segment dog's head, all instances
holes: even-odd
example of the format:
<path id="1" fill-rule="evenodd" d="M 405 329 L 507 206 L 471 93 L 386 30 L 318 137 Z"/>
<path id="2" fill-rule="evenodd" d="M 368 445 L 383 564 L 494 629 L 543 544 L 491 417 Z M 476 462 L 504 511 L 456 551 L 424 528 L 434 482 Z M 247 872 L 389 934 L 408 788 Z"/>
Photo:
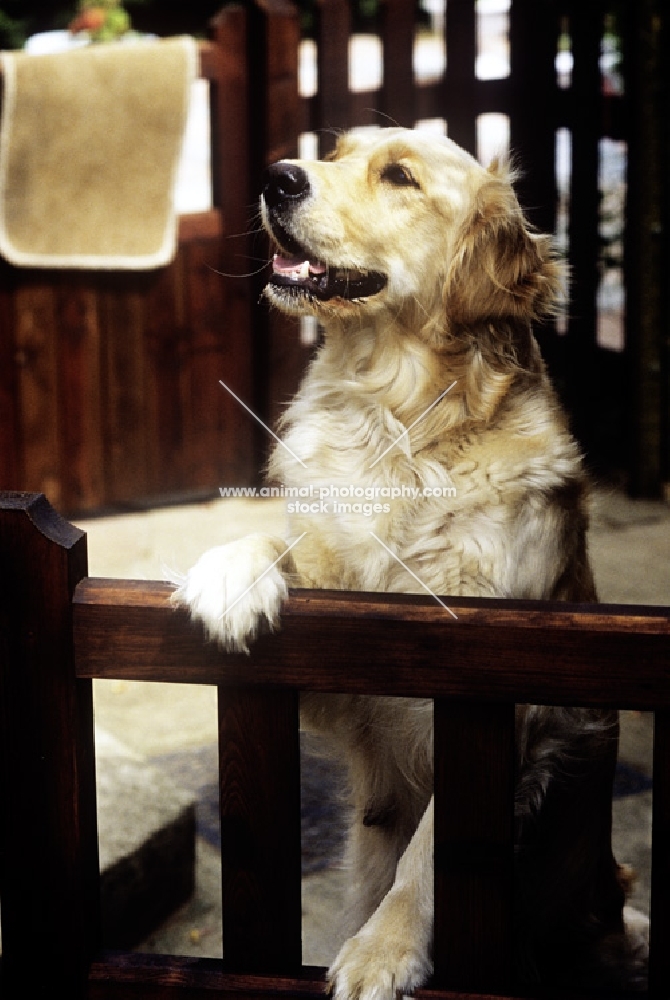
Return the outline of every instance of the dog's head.
<path id="1" fill-rule="evenodd" d="M 263 223 L 278 247 L 266 293 L 272 302 L 289 313 L 313 313 L 324 318 L 392 310 L 395 315 L 409 307 L 424 315 L 443 314 L 446 325 L 469 325 L 487 319 L 543 316 L 553 308 L 562 278 L 546 237 L 534 235 L 527 226 L 512 187 L 510 170 L 495 164 L 487 170 L 452 141 L 411 130 L 392 128 L 359 130 L 340 139 L 335 152 L 327 161 L 280 161 L 269 168 L 261 201 Z"/>

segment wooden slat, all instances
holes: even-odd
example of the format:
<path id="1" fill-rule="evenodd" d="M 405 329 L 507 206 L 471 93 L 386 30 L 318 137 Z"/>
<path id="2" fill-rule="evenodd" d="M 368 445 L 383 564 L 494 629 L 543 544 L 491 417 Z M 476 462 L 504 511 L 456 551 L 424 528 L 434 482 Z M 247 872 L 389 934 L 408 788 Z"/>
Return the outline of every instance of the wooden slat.
<path id="1" fill-rule="evenodd" d="M 301 968 L 300 817 L 300 786 L 298 700 L 296 692 L 219 690 L 220 792 L 224 963 L 232 971 L 294 973 Z"/>
<path id="2" fill-rule="evenodd" d="M 311 123 L 313 128 L 319 132 L 321 157 L 334 149 L 336 138 L 334 130 L 339 131 L 351 127 L 348 74 L 349 58 L 349 38 L 351 27 L 350 5 L 347 0 L 319 0 L 317 7 L 317 55 L 318 91 L 316 97 L 316 121 Z"/>
<path id="3" fill-rule="evenodd" d="M 623 9 L 627 31 L 625 45 L 627 136 L 627 190 L 625 248 L 627 401 L 625 416 L 630 489 L 639 496 L 656 496 L 670 477 L 670 365 L 666 336 L 658 332 L 668 328 L 669 301 L 667 291 L 668 255 L 668 207 L 666 195 L 668 154 L 667 109 L 668 56 L 667 51 L 668 22 L 667 6 L 648 2 L 626 4 Z"/>
<path id="4" fill-rule="evenodd" d="M 204 267 L 217 269 L 221 274 L 186 275 L 187 282 L 203 284 L 211 304 L 215 294 L 219 294 L 218 311 L 210 311 L 207 323 L 218 330 L 220 344 L 225 353 L 220 370 L 204 372 L 209 377 L 214 375 L 218 394 L 215 411 L 224 422 L 217 424 L 224 436 L 211 439 L 209 447 L 217 452 L 222 465 L 230 456 L 229 481 L 234 475 L 238 483 L 251 481 L 257 467 L 255 460 L 258 437 L 255 427 L 247 420 L 243 420 L 239 405 L 225 395 L 217 380 L 222 379 L 245 401 L 254 405 L 254 320 L 257 298 L 248 274 L 256 269 L 250 221 L 259 191 L 256 179 L 264 163 L 256 161 L 252 169 L 254 141 L 258 142 L 259 122 L 252 119 L 253 105 L 251 89 L 258 82 L 250 79 L 251 69 L 247 58 L 253 44 L 250 37 L 248 12 L 239 5 L 221 11 L 211 23 L 213 40 L 220 52 L 220 71 L 216 86 L 212 88 L 212 172 L 214 205 L 222 210 L 226 230 L 215 262 L 211 256 L 205 261 L 203 247 L 194 252 Z M 255 46 L 256 59 L 265 60 L 265 51 Z M 201 387 L 195 380 L 194 391 L 198 395 Z M 206 390 L 211 400 L 211 381 Z"/>
<path id="5" fill-rule="evenodd" d="M 300 27 L 297 8 L 285 0 L 265 0 L 263 7 L 267 25 L 267 111 L 266 163 L 297 155 L 297 140 L 303 124 L 301 104 L 298 91 L 298 55 L 300 40 Z"/>
<path id="6" fill-rule="evenodd" d="M 652 854 L 651 873 L 651 918 L 650 923 L 651 941 L 649 979 L 651 996 L 660 997 L 667 996 L 670 991 L 670 951 L 667 946 L 670 939 L 670 711 L 666 709 L 655 712 L 654 725 Z"/>
<path id="7" fill-rule="evenodd" d="M 218 80 L 221 70 L 221 53 L 219 48 L 211 41 L 203 40 L 199 42 L 200 76 L 209 80 Z"/>
<path id="8" fill-rule="evenodd" d="M 134 275 L 109 274 L 100 283 L 100 315 L 105 367 L 103 424 L 105 439 L 105 460 L 106 494 L 108 502 L 127 502 L 147 492 L 145 402 L 145 362 L 143 314 L 145 303 L 141 288 L 147 277 Z"/>
<path id="9" fill-rule="evenodd" d="M 222 655 L 212 644 L 203 644 L 200 627 L 186 622 L 186 613 L 170 607 L 168 584 L 88 579 L 79 586 L 75 595 L 75 631 L 78 676 L 173 681 L 217 684 L 273 685 L 327 691 L 464 698 L 473 701 L 527 701 L 540 704 L 619 705 L 643 709 L 670 706 L 670 613 L 665 609 L 625 607 L 552 605 L 541 603 L 460 599 L 449 602 L 459 617 L 455 622 L 432 599 L 416 596 L 294 591 L 284 609 L 281 630 L 254 643 L 251 654 Z"/>
<path id="10" fill-rule="evenodd" d="M 0 501 L 0 546 L 4 579 L 12 584 L 3 588 L 0 604 L 0 787 L 3 793 L 0 814 L 0 892 L 2 900 L 2 997 L 65 995 L 74 999 L 81 997 L 89 956 L 100 946 L 99 902 L 92 694 L 90 682 L 75 680 L 73 663 L 71 591 L 86 571 L 85 535 L 59 517 L 41 495 L 4 493 Z"/>
<path id="11" fill-rule="evenodd" d="M 324 969 L 307 967 L 296 977 L 229 973 L 223 970 L 222 963 L 216 960 L 134 954 L 106 954 L 93 963 L 89 977 L 88 1000 L 127 1000 L 130 996 L 145 1000 L 208 1000 L 221 997 L 231 1000 L 291 1000 L 298 997 L 307 1000 L 322 1000 L 325 994 Z M 559 991 L 524 992 L 523 996 L 435 989 L 431 987 L 414 991 L 415 1000 L 590 1000 L 583 994 L 576 994 L 564 989 Z M 633 1000 L 632 996 L 619 994 L 616 1000 Z"/>
<path id="12" fill-rule="evenodd" d="M 133 954 L 108 954 L 93 963 L 89 979 L 88 1000 L 126 1000 L 130 996 L 141 996 L 142 1000 L 176 1000 L 181 997 L 190 1000 L 207 1000 L 214 997 L 237 998 L 241 1000 L 261 1000 L 299 998 L 306 1000 L 321 1000 L 324 996 L 324 969 L 305 967 L 299 976 L 261 976 L 252 974 L 242 975 L 224 971 L 221 963 L 215 960 Z M 520 1000 L 516 997 L 445 990 L 421 989 L 414 992 L 418 1000 Z M 563 993 L 559 1000 L 573 1000 L 568 994 Z M 526 994 L 523 1000 L 532 1000 Z"/>
<path id="13" fill-rule="evenodd" d="M 514 705 L 472 705 L 439 699 L 435 703 L 435 937 L 435 980 L 438 985 L 465 989 L 506 991 L 513 981 L 513 876 L 514 842 L 513 814 L 514 792 Z"/>
<path id="14" fill-rule="evenodd" d="M 191 339 L 186 330 L 181 279 L 185 249 L 182 245 L 177 252 L 176 259 L 168 266 L 154 273 L 147 282 L 143 337 L 144 343 L 144 421 L 146 433 L 146 490 L 149 495 L 164 495 L 180 489 L 188 479 L 189 471 L 186 466 L 189 451 L 185 437 L 185 413 L 183 385 L 190 357 L 186 348 Z"/>
<path id="15" fill-rule="evenodd" d="M 59 330 L 57 359 L 60 385 L 59 451 L 62 488 L 61 509 L 72 511 L 90 510 L 103 505 L 106 497 L 104 474 L 104 451 L 102 417 L 102 349 L 95 277 L 68 274 L 55 281 L 55 328 Z"/>
<path id="16" fill-rule="evenodd" d="M 178 219 L 178 242 L 184 242 L 197 239 L 218 239 L 223 236 L 224 224 L 221 211 L 217 208 L 206 211 L 181 215 Z"/>
<path id="17" fill-rule="evenodd" d="M 246 19 L 244 10 L 239 6 L 219 13 L 211 23 L 212 41 L 218 53 L 218 67 L 215 85 L 211 88 L 212 146 L 212 174 L 214 206 L 222 208 L 228 231 L 243 232 L 246 221 L 246 206 L 248 202 L 248 137 L 245 126 L 248 115 L 248 99 L 245 57 L 247 41 Z M 235 136 L 234 144 L 229 142 L 230 136 Z"/>
<path id="18" fill-rule="evenodd" d="M 21 453 L 19 433 L 18 406 L 18 378 L 15 339 L 15 272 L 5 261 L 0 261 L 0 485 L 6 489 L 14 488 L 22 482 Z"/>
<path id="19" fill-rule="evenodd" d="M 556 195 L 555 176 L 556 82 L 555 61 L 558 37 L 558 17 L 554 2 L 537 4 L 536 0 L 514 0 L 510 10 L 510 72 L 506 112 L 510 117 L 510 146 L 522 169 L 520 178 L 516 186 L 520 200 L 531 222 L 542 232 L 552 233 L 556 225 L 555 213 Z M 486 110 L 493 111 L 498 109 L 490 105 Z"/>
<path id="20" fill-rule="evenodd" d="M 184 247 L 184 281 L 186 320 L 189 333 L 187 351 L 191 398 L 189 408 L 190 417 L 185 435 L 186 448 L 185 463 L 191 487 L 207 486 L 215 491 L 221 484 L 221 467 L 225 462 L 231 482 L 248 482 L 253 469 L 252 430 L 247 416 L 237 402 L 226 393 L 219 384 L 220 378 L 236 386 L 247 381 L 246 366 L 248 351 L 240 342 L 241 331 L 228 324 L 226 314 L 229 301 L 227 294 L 229 280 L 219 272 L 221 256 L 219 244 L 208 241 L 196 241 Z"/>
<path id="21" fill-rule="evenodd" d="M 19 434 L 23 471 L 23 486 L 46 493 L 57 506 L 61 501 L 61 481 L 59 461 L 58 401 L 59 397 L 56 335 L 54 312 L 54 290 L 45 273 L 38 278 L 33 275 L 15 293 L 16 326 L 15 337 L 15 359 L 17 367 L 17 378 Z"/>
<path id="22" fill-rule="evenodd" d="M 413 50 L 416 21 L 416 5 L 414 0 L 384 0 L 382 5 L 383 85 L 381 111 L 390 118 L 389 124 L 394 123 L 406 127 L 412 127 L 416 121 L 414 76 L 413 69 Z"/>
<path id="23" fill-rule="evenodd" d="M 449 0 L 446 9 L 446 27 L 447 65 L 444 81 L 444 105 L 449 137 L 471 153 L 475 153 L 476 137 L 474 106 L 475 82 L 475 0 Z"/>
<path id="24" fill-rule="evenodd" d="M 566 341 L 566 363 L 569 370 L 567 403 L 573 418 L 574 430 L 583 446 L 588 450 L 592 441 L 592 432 L 603 404 L 596 350 L 596 300 L 598 283 L 599 233 L 598 146 L 601 115 L 601 79 L 599 61 L 603 24 L 603 6 L 600 1 L 585 5 L 575 2 L 571 7 L 570 25 L 574 59 L 573 78 L 573 106 L 570 126 L 572 134 L 572 167 L 569 216 L 569 261 L 571 272 L 571 296 L 569 326 Z"/>
<path id="25" fill-rule="evenodd" d="M 143 954 L 106 954 L 93 963 L 89 977 L 88 1000 L 126 1000 L 130 996 L 140 997 L 144 1000 L 170 1000 L 180 998 L 191 1000 L 207 1000 L 216 997 L 238 997 L 242 1000 L 268 1000 L 273 996 L 285 998 L 323 999 L 324 992 L 323 969 L 306 968 L 293 977 L 287 976 L 231 973 L 217 960 Z"/>
<path id="26" fill-rule="evenodd" d="M 297 9 L 286 5 L 282 0 L 274 0 L 268 11 L 268 98 L 267 111 L 268 127 L 267 161 L 297 157 L 297 139 L 304 126 L 302 104 L 298 91 L 298 53 L 300 30 Z M 270 427 L 275 427 L 279 416 L 298 388 L 311 354 L 300 342 L 299 321 L 276 310 L 269 310 L 263 305 L 262 318 L 265 325 L 265 344 L 259 345 L 263 354 L 256 369 L 257 381 L 255 403 L 262 418 Z M 266 465 L 271 439 L 267 434 L 260 444 L 261 467 Z M 257 244 L 259 252 L 265 251 L 270 260 L 269 241 L 260 238 Z M 257 277 L 258 296 L 268 276 L 264 270 Z"/>

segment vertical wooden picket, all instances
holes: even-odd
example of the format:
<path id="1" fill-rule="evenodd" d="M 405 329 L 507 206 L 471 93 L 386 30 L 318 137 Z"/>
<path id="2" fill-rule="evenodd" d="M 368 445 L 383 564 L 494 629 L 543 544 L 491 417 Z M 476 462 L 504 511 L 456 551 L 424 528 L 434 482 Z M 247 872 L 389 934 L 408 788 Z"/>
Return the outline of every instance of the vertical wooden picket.
<path id="1" fill-rule="evenodd" d="M 416 92 L 413 70 L 413 49 L 415 30 L 415 5 L 413 0 L 384 0 L 382 7 L 382 36 L 384 59 L 384 71 L 381 110 L 389 119 L 388 124 L 396 124 L 406 127 L 412 127 L 416 120 Z"/>
<path id="2" fill-rule="evenodd" d="M 320 151 L 321 157 L 331 152 L 335 145 L 337 133 L 351 127 L 349 83 L 349 39 L 351 28 L 351 15 L 348 0 L 318 0 L 318 58 L 317 62 L 318 86 L 314 127 L 319 130 Z"/>
<path id="3" fill-rule="evenodd" d="M 650 995 L 659 998 L 667 995 L 670 987 L 670 953 L 668 946 L 670 937 L 670 710 L 655 711 L 654 723 L 653 800 L 651 888 L 650 951 L 649 981 Z"/>
<path id="4" fill-rule="evenodd" d="M 444 105 L 449 137 L 474 155 L 476 147 L 475 74 L 475 0 L 451 0 L 447 3 L 446 21 L 447 66 L 444 78 Z"/>
<path id="5" fill-rule="evenodd" d="M 566 342 L 567 354 L 566 361 L 570 371 L 567 402 L 573 416 L 575 432 L 587 447 L 592 443 L 589 438 L 593 419 L 593 399 L 598 389 L 599 381 L 596 365 L 596 298 L 598 283 L 599 251 L 599 234 L 598 143 L 600 137 L 601 103 L 601 82 L 599 61 L 603 22 L 602 4 L 598 2 L 585 7 L 575 3 L 571 24 L 574 57 L 573 86 L 580 96 L 578 113 L 573 114 L 571 122 L 573 156 L 572 160 L 569 235 L 569 256 L 572 289 L 569 327 Z"/>
<path id="6" fill-rule="evenodd" d="M 513 974 L 512 878 L 514 850 L 513 810 L 514 790 L 514 705 L 473 705 L 435 700 L 435 977 L 438 988 L 501 992 L 511 989 Z"/>
<path id="7" fill-rule="evenodd" d="M 300 791 L 298 693 L 219 689 L 220 791 L 221 822 L 224 962 L 227 969 L 238 972 L 273 972 L 277 974 L 295 974 L 301 966 L 300 813 Z"/>
<path id="8" fill-rule="evenodd" d="M 95 776 L 91 681 L 75 679 L 71 599 L 75 585 L 86 574 L 86 536 L 59 517 L 41 494 L 3 494 L 0 506 L 0 542 L 3 588 L 0 604 L 0 786 L 3 790 L 0 817 L 0 890 L 2 901 L 2 985 L 5 996 L 54 996 L 83 997 L 88 965 L 100 938 Z"/>

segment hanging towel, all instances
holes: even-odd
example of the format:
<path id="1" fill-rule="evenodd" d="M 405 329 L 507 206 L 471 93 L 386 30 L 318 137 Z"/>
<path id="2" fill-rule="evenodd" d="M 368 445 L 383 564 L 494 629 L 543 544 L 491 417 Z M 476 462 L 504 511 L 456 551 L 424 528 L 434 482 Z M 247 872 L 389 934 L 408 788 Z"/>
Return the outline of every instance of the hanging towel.
<path id="1" fill-rule="evenodd" d="M 197 48 L 194 39 L 183 37 L 167 40 L 90 46 L 56 54 L 1 53 L 4 89 L 0 137 L 0 253 L 18 266 L 105 269 L 148 269 L 168 264 L 175 252 L 177 227 L 174 209 L 174 188 L 188 110 L 191 85 L 197 70 Z"/>

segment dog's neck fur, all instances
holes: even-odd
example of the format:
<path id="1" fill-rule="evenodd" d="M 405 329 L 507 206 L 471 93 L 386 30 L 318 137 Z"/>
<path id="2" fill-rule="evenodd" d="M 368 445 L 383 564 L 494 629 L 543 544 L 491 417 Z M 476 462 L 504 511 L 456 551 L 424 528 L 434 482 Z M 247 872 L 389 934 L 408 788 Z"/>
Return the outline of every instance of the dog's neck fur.
<path id="1" fill-rule="evenodd" d="M 422 414 L 454 382 L 441 416 L 445 430 L 467 422 L 484 423 L 491 421 L 512 384 L 518 380 L 550 390 L 541 356 L 529 323 L 513 319 L 479 323 L 476 327 L 451 326 L 446 318 L 439 330 L 408 325 L 403 329 L 394 316 L 391 322 L 386 313 L 364 320 L 358 317 L 329 324 L 325 340 L 306 377 L 312 400 L 321 397 L 325 406 L 334 407 L 333 386 L 337 384 L 350 400 L 356 399 L 360 404 L 382 406 L 407 427 Z"/>

